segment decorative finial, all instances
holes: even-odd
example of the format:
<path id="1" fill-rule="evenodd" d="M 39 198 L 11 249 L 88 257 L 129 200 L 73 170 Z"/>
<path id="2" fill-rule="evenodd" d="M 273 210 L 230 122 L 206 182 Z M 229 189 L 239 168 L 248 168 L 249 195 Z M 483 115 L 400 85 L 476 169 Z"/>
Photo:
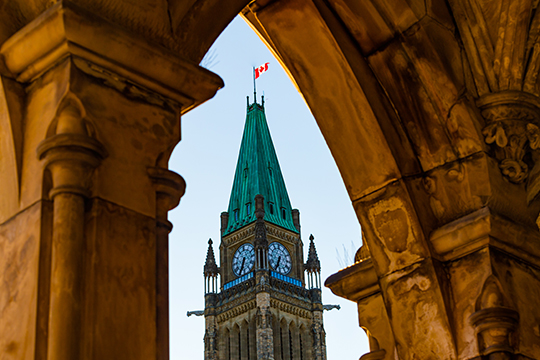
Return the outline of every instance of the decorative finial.
<path id="1" fill-rule="evenodd" d="M 247 100 L 247 108 L 249 108 L 249 96 L 246 96 Z"/>
<path id="2" fill-rule="evenodd" d="M 311 233 L 310 236 L 310 243 L 308 253 L 308 257 L 307 261 L 305 265 L 305 269 L 309 271 L 313 271 L 320 272 L 321 267 L 320 263 L 315 246 L 314 241 L 314 237 Z"/>
<path id="3" fill-rule="evenodd" d="M 212 245 L 213 243 L 212 239 L 209 239 L 208 244 L 209 244 L 207 252 L 206 260 L 203 270 L 204 268 L 204 275 L 207 276 L 216 276 L 219 272 L 218 266 L 217 266 L 213 249 Z"/>

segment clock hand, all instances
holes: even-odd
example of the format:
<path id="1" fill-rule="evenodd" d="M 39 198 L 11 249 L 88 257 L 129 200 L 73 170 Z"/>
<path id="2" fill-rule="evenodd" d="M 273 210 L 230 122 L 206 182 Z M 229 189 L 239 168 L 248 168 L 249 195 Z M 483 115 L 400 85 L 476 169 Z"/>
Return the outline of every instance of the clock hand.
<path id="1" fill-rule="evenodd" d="M 279 255 L 278 260 L 276 264 L 276 270 L 279 266 L 280 261 L 281 259 L 281 255 L 280 257 Z"/>
<path id="2" fill-rule="evenodd" d="M 240 266 L 239 274 L 242 275 L 242 270 L 243 270 L 246 258 L 244 257 L 242 261 L 241 268 Z"/>

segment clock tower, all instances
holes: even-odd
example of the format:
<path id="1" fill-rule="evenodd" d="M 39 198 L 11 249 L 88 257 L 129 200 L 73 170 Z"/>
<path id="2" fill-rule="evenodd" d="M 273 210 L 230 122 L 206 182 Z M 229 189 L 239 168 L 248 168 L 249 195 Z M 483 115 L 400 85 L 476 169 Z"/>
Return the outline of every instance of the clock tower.
<path id="1" fill-rule="evenodd" d="M 322 314 L 320 267 L 313 236 L 311 236 L 307 260 L 304 264 L 303 247 L 300 230 L 300 215 L 298 209 L 292 209 L 266 120 L 263 97 L 261 104 L 248 102 L 246 121 L 228 208 L 221 216 L 220 267 L 216 262 L 211 239 L 204 268 L 205 286 L 205 360 L 326 360 L 326 350 Z"/>

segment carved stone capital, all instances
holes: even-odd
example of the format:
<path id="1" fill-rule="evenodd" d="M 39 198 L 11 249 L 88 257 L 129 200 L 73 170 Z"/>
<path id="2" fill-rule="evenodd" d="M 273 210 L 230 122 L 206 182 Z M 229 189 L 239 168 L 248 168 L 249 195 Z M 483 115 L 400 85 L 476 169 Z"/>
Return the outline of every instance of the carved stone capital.
<path id="1" fill-rule="evenodd" d="M 178 174 L 170 170 L 158 167 L 148 167 L 148 173 L 153 183 L 158 195 L 163 197 L 163 205 L 167 212 L 168 211 L 174 208 L 178 205 L 181 198 L 185 192 L 186 184 L 183 178 Z"/>
<path id="2" fill-rule="evenodd" d="M 39 159 L 45 160 L 46 167 L 50 169 L 52 174 L 54 187 L 49 195 L 52 199 L 57 194 L 66 192 L 78 194 L 87 197 L 90 195 L 89 190 L 89 182 L 91 173 L 107 155 L 106 151 L 98 141 L 88 136 L 84 135 L 66 133 L 68 134 L 57 134 L 46 139 L 39 144 L 37 151 Z"/>
<path id="3" fill-rule="evenodd" d="M 493 307 L 480 310 L 472 314 L 470 320 L 478 335 L 478 339 L 482 354 L 487 355 L 497 352 L 502 352 L 513 353 L 514 351 L 510 343 L 510 336 L 517 326 L 519 317 L 517 311 L 503 307 Z"/>
<path id="4" fill-rule="evenodd" d="M 528 177 L 531 170 L 535 164 L 530 152 L 536 152 L 540 145 L 540 99 L 533 95 L 517 91 L 507 91 L 484 96 L 476 102 L 488 124 L 483 130 L 485 142 L 493 146 L 503 175 L 512 182 L 518 184 L 523 183 Z"/>
<path id="5" fill-rule="evenodd" d="M 149 176 L 153 183 L 156 193 L 156 214 L 158 225 L 167 228 L 169 232 L 172 230 L 172 225 L 167 219 L 167 212 L 177 206 L 181 198 L 185 192 L 186 184 L 183 178 L 178 174 L 172 171 L 158 167 L 149 167 L 148 172 Z"/>
<path id="6" fill-rule="evenodd" d="M 477 337 L 479 349 L 482 355 L 486 355 L 495 354 L 500 359 L 510 358 L 506 355 L 514 353 L 514 346 L 511 335 L 516 330 L 519 320 L 519 312 L 508 307 L 508 301 L 503 291 L 500 283 L 494 275 L 489 275 L 485 281 L 481 292 L 476 303 L 476 311 L 470 317 L 470 321 L 475 330 Z"/>

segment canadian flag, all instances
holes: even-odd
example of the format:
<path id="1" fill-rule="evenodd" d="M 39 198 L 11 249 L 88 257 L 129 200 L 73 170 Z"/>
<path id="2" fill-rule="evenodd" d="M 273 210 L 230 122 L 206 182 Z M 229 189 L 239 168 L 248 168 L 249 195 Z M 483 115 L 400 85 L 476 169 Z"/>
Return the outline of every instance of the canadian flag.
<path id="1" fill-rule="evenodd" d="M 255 79 L 257 79 L 260 75 L 268 70 L 269 62 L 266 63 L 254 69 L 255 73 Z"/>

